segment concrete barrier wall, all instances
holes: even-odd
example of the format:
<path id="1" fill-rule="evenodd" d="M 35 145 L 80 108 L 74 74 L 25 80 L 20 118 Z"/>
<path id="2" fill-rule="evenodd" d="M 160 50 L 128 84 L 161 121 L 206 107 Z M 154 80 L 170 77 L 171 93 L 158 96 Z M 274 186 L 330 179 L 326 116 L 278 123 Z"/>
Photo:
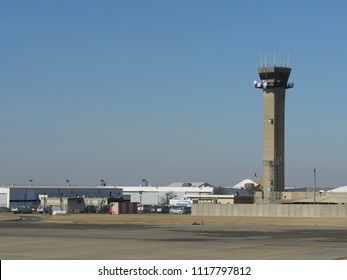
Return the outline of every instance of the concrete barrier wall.
<path id="1" fill-rule="evenodd" d="M 318 204 L 314 205 L 310 204 L 303 205 L 293 204 L 265 204 L 261 205 L 257 204 L 216 204 L 203 203 L 199 204 L 193 204 L 192 209 L 192 216 L 247 216 L 270 217 L 347 217 L 347 205 L 326 205 Z"/>

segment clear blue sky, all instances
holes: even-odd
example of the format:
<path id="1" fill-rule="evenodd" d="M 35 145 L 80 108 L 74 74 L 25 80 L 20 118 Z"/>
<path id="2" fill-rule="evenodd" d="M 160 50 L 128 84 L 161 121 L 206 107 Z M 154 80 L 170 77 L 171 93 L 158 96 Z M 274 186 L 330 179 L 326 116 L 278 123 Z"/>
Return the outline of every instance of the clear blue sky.
<path id="1" fill-rule="evenodd" d="M 311 186 L 313 182 L 313 168 L 317 169 L 317 187 L 347 185 L 347 109 L 346 84 L 347 68 L 347 1 L 293 1 L 182 1 L 149 0 L 143 1 L 5 1 L 0 2 L 0 182 L 22 184 L 33 178 L 35 184 L 63 184 L 67 178 L 74 184 L 96 185 L 101 179 L 112 185 L 137 185 L 145 177 L 153 184 L 166 184 L 176 181 L 206 181 L 216 185 L 232 185 L 245 178 L 254 179 L 254 170 L 262 178 L 263 140 L 263 101 L 261 91 L 252 88 L 252 81 L 258 79 L 257 68 L 260 64 L 260 54 L 266 55 L 269 64 L 273 64 L 273 55 L 276 51 L 276 64 L 285 64 L 289 53 L 289 64 L 292 69 L 291 81 L 295 82 L 295 88 L 287 92 L 286 105 L 286 186 Z"/>

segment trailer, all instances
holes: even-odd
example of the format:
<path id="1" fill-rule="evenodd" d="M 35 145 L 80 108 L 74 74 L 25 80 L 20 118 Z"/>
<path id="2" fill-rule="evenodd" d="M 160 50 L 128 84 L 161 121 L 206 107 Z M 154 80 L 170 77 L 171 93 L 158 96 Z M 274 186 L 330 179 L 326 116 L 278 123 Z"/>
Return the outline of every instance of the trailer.
<path id="1" fill-rule="evenodd" d="M 172 206 L 191 207 L 193 203 L 193 201 L 189 199 L 170 199 L 169 201 L 169 205 Z"/>

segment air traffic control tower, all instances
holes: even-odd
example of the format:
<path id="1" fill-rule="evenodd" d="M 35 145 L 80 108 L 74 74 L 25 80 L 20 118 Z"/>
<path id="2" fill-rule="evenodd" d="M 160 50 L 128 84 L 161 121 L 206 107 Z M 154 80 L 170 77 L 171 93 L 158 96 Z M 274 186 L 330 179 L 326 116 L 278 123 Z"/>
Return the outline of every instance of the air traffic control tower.
<path id="1" fill-rule="evenodd" d="M 285 67 L 274 67 L 261 67 L 257 69 L 261 80 L 260 82 L 254 81 L 254 87 L 263 90 L 264 104 L 264 138 L 263 173 L 263 187 L 265 203 L 274 203 L 280 199 L 280 193 L 284 191 L 285 185 L 285 95 L 286 89 L 294 87 L 294 83 L 287 83 L 291 72 L 291 68 Z"/>

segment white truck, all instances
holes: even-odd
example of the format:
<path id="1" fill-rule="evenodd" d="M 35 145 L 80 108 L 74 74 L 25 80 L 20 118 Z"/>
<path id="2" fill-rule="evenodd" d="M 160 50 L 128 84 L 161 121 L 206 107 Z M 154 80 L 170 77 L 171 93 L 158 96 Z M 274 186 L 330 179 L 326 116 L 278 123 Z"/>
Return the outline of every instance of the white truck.
<path id="1" fill-rule="evenodd" d="M 59 206 L 51 206 L 51 215 L 66 215 L 67 213 L 66 211 L 62 210 L 63 209 Z"/>

